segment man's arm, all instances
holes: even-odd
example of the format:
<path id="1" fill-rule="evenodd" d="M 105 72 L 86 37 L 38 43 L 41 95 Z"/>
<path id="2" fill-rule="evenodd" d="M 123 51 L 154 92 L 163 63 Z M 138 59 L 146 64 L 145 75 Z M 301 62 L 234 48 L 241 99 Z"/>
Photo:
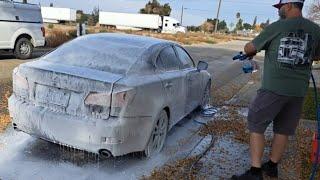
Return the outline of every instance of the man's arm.
<path id="1" fill-rule="evenodd" d="M 244 48 L 244 52 L 250 57 L 252 57 L 262 50 L 267 50 L 271 41 L 280 33 L 277 30 L 277 24 L 280 22 L 276 22 L 268 26 L 255 38 L 250 42 L 246 44 Z"/>

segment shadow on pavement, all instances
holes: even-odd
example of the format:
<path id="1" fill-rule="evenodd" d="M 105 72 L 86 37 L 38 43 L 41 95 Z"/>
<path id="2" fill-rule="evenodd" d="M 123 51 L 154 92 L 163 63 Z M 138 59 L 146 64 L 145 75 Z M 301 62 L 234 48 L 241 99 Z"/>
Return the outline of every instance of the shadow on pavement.
<path id="1" fill-rule="evenodd" d="M 33 56 L 32 54 L 32 59 L 41 57 L 42 56 L 46 54 L 51 51 L 53 50 L 50 48 L 42 48 L 44 49 L 40 48 L 42 49 L 34 49 Z M 9 51 L 11 52 L 4 51 L 0 51 L 0 61 L 3 60 L 16 59 L 16 58 L 13 53 L 14 52 Z"/>

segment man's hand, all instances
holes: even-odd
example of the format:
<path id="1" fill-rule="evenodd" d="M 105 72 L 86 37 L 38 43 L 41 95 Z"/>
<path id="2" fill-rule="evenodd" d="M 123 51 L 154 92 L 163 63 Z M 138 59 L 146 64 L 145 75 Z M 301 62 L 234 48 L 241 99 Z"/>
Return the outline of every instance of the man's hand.
<path id="1" fill-rule="evenodd" d="M 250 42 L 246 44 L 244 48 L 244 50 L 245 54 L 249 57 L 252 57 L 256 55 L 257 53 L 257 51 L 255 47 L 252 42 Z"/>

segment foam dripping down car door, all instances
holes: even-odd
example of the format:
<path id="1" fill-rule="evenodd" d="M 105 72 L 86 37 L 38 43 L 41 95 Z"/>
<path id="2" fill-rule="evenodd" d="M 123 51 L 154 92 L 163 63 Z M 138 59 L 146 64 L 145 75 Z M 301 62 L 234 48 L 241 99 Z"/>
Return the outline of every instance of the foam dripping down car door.
<path id="1" fill-rule="evenodd" d="M 185 111 L 186 114 L 188 114 L 194 110 L 199 104 L 202 97 L 202 85 L 201 87 L 202 78 L 201 74 L 197 69 L 194 62 L 189 54 L 182 48 L 178 46 L 175 46 L 175 50 L 178 57 L 182 65 L 181 69 L 183 74 L 185 78 L 186 96 Z"/>
<path id="2" fill-rule="evenodd" d="M 156 61 L 156 66 L 158 74 L 161 79 L 163 87 L 165 91 L 166 97 L 166 101 L 170 109 L 170 124 L 174 124 L 184 117 L 185 95 L 185 90 L 183 85 L 184 83 L 184 79 L 180 70 L 181 63 L 178 59 L 172 46 L 168 46 L 163 48 L 159 54 Z"/>

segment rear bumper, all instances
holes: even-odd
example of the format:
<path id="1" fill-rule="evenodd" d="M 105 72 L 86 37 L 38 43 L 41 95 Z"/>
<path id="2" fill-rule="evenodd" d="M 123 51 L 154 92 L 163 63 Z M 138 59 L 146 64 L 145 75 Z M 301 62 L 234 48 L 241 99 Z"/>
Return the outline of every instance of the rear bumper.
<path id="1" fill-rule="evenodd" d="M 33 45 L 35 46 L 33 47 L 42 47 L 46 45 L 46 43 L 45 38 L 42 38 L 38 40 L 35 40 Z"/>
<path id="2" fill-rule="evenodd" d="M 96 119 L 88 117 L 85 118 L 72 116 L 51 111 L 45 108 L 33 105 L 20 100 L 13 95 L 9 99 L 9 110 L 15 127 L 19 130 L 39 138 L 59 144 L 71 146 L 77 149 L 85 150 L 90 152 L 97 153 L 102 149 L 109 150 L 113 156 L 118 156 L 130 153 L 144 150 L 150 135 L 153 126 L 152 117 L 134 118 L 110 118 L 107 120 Z"/>

